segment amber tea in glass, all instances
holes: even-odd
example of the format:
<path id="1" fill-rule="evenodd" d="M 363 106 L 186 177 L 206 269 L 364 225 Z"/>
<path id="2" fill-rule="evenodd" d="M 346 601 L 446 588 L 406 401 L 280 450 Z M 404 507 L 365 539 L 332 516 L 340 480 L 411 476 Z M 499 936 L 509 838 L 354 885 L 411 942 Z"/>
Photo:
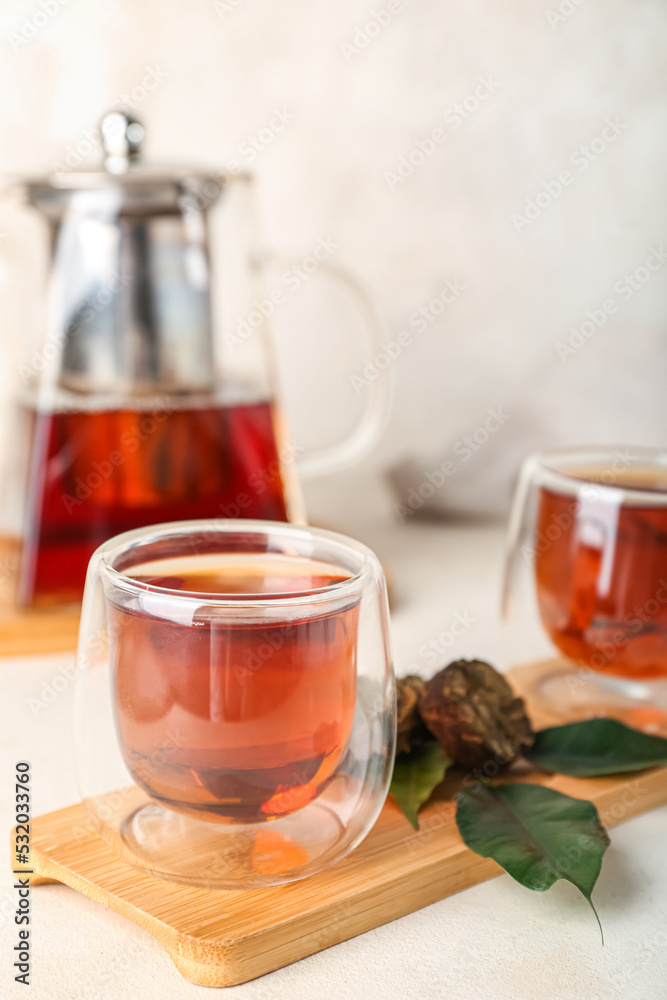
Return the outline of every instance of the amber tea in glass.
<path id="1" fill-rule="evenodd" d="M 544 485 L 539 492 L 535 554 L 536 585 L 541 620 L 554 644 L 567 656 L 594 669 L 633 679 L 667 676 L 667 472 L 638 467 L 618 473 L 611 481 L 601 479 L 602 470 L 578 470 L 575 478 L 588 484 L 577 496 Z"/>
<path id="2" fill-rule="evenodd" d="M 126 763 L 139 785 L 153 798 L 172 809 L 210 820 L 248 822 L 270 820 L 300 808 L 316 796 L 334 771 L 351 731 L 356 697 L 356 641 L 357 601 L 347 599 L 321 612 L 307 606 L 299 613 L 249 621 L 242 612 L 244 598 L 266 595 L 306 598 L 350 577 L 337 566 L 277 553 L 240 552 L 193 557 L 159 558 L 131 569 L 131 578 L 153 589 L 238 598 L 239 616 L 220 615 L 204 602 L 187 623 L 163 619 L 158 613 L 112 606 L 112 658 L 119 736 Z"/>

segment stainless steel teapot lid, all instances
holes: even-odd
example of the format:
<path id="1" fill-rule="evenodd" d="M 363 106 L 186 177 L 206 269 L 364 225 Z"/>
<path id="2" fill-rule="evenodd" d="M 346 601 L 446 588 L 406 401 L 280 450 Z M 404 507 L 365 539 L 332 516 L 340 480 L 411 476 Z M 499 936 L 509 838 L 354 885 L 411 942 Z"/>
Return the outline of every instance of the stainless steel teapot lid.
<path id="1" fill-rule="evenodd" d="M 204 211 L 215 202 L 229 181 L 229 176 L 223 173 L 183 167 L 148 167 L 141 163 L 141 148 L 145 133 L 144 127 L 138 119 L 123 111 L 112 111 L 103 118 L 100 128 L 101 142 L 104 154 L 104 170 L 90 170 L 64 169 L 43 177 L 31 178 L 21 183 L 30 203 L 52 217 L 59 218 L 67 207 L 73 194 L 82 191 L 115 192 L 118 210 L 154 214 L 171 211 L 181 212 L 190 198 L 191 207 Z"/>

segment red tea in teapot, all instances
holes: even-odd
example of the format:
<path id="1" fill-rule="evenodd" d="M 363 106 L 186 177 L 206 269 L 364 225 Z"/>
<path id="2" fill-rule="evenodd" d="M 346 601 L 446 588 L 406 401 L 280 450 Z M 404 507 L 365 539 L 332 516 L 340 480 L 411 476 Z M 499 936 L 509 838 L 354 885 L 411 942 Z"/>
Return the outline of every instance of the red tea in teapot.
<path id="1" fill-rule="evenodd" d="M 216 402 L 195 407 L 190 396 L 189 406 L 180 408 L 171 400 L 151 409 L 76 410 L 49 413 L 31 410 L 32 442 L 24 545 L 18 595 L 20 605 L 81 599 L 89 559 L 98 545 L 116 534 L 145 525 L 178 520 L 229 517 L 288 520 L 284 479 L 284 455 L 278 444 L 275 407 L 267 401 L 227 405 Z"/>

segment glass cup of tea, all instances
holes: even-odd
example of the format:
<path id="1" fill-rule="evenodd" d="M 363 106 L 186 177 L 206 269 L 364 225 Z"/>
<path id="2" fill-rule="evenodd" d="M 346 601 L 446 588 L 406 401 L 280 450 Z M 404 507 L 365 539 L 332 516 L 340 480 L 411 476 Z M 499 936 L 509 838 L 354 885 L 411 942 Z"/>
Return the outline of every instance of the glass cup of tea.
<path id="1" fill-rule="evenodd" d="M 552 716 L 572 719 L 608 715 L 649 731 L 667 730 L 667 450 L 612 446 L 571 448 L 530 456 L 523 465 L 510 520 L 508 552 L 503 595 L 503 613 L 511 663 L 544 663 L 531 693 Z"/>
<path id="2" fill-rule="evenodd" d="M 276 884 L 306 877 L 338 861 L 366 836 L 384 803 L 391 774 L 395 739 L 395 694 L 389 641 L 386 585 L 376 556 L 360 543 L 330 532 L 276 522 L 222 520 L 177 522 L 135 530 L 111 539 L 97 550 L 89 566 L 80 628 L 76 690 L 76 759 L 82 800 L 97 830 L 117 854 L 136 867 L 155 876 L 192 885 L 237 888 Z"/>

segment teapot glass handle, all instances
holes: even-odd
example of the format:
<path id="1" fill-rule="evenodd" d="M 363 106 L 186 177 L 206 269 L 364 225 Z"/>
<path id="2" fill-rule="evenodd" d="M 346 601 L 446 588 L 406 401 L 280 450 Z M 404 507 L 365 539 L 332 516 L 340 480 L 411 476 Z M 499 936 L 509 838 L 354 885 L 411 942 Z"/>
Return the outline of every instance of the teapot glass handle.
<path id="1" fill-rule="evenodd" d="M 378 371 L 375 377 L 364 385 L 363 394 L 365 400 L 361 415 L 355 426 L 340 440 L 330 445 L 302 452 L 297 459 L 299 474 L 302 479 L 328 474 L 339 471 L 361 460 L 378 442 L 387 423 L 393 394 L 393 378 L 390 366 Z M 382 349 L 385 339 L 384 325 L 372 301 L 357 279 L 345 269 L 326 260 L 319 262 L 318 269 L 332 277 L 342 285 L 357 307 L 362 318 L 369 358 L 374 358 Z M 273 254 L 267 255 L 275 261 L 279 259 L 282 266 L 289 266 L 295 263 Z"/>

